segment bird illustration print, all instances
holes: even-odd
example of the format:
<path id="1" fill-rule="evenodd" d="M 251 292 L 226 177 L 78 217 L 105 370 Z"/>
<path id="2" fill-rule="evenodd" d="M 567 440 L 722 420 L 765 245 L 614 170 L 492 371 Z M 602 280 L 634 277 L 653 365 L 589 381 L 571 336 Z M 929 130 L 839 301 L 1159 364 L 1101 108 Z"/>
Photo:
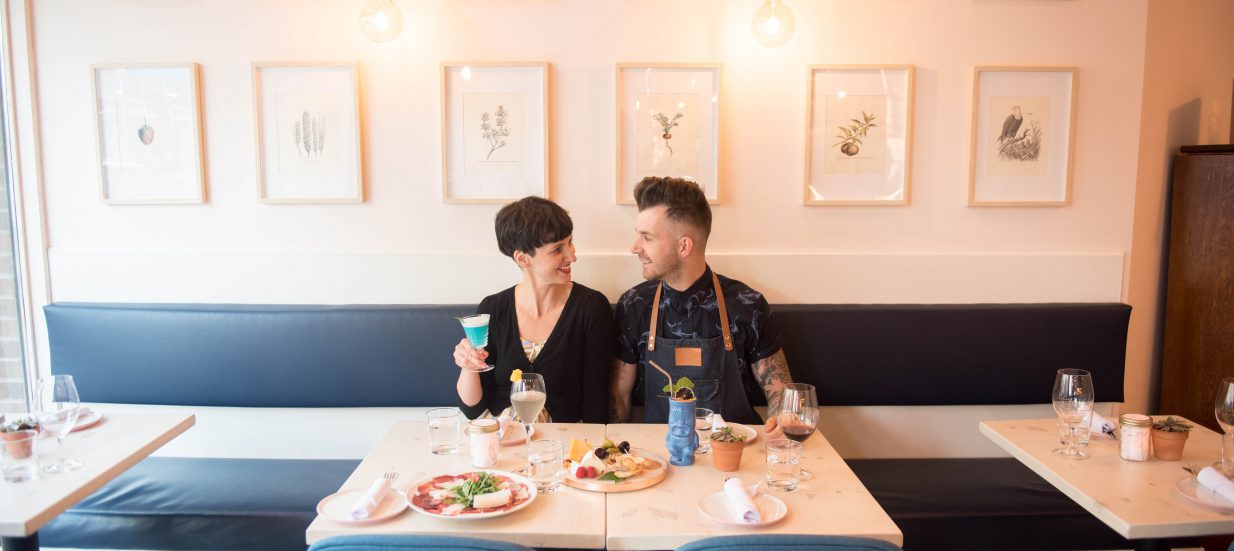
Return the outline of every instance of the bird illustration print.
<path id="1" fill-rule="evenodd" d="M 1003 124 L 1001 135 L 997 140 L 1001 143 L 1015 139 L 1023 120 L 1021 109 L 1019 106 L 1013 106 L 1011 114 L 1007 116 Z"/>

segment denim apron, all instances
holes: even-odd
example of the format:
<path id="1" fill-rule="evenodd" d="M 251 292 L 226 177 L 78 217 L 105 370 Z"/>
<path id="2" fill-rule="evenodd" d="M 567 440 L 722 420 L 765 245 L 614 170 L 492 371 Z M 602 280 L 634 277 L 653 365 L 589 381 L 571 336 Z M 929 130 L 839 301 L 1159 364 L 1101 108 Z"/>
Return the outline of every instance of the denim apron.
<path id="1" fill-rule="evenodd" d="M 644 423 L 666 423 L 668 416 L 668 402 L 662 388 L 667 382 L 659 371 L 649 365 L 652 360 L 671 375 L 674 382 L 681 377 L 688 377 L 695 385 L 694 390 L 697 400 L 696 407 L 709 409 L 722 415 L 724 420 L 760 426 L 762 422 L 747 398 L 731 332 L 724 298 L 718 278 L 713 271 L 712 278 L 717 299 L 722 336 L 709 339 L 673 339 L 657 337 L 657 330 L 663 282 L 657 287 L 652 308 L 647 346 L 641 368 L 644 372 Z M 741 348 L 739 341 L 735 348 Z"/>

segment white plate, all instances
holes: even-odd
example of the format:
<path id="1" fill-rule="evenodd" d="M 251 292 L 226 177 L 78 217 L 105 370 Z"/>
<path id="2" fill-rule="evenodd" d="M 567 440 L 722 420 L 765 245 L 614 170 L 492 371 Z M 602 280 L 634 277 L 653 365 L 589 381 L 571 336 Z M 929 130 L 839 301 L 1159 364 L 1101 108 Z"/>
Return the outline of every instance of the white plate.
<path id="1" fill-rule="evenodd" d="M 100 422 L 103 416 L 101 412 L 82 405 L 79 409 L 79 417 L 71 432 L 76 432 L 82 430 L 88 429 Z"/>
<path id="2" fill-rule="evenodd" d="M 1197 479 L 1193 477 L 1181 479 L 1176 485 L 1176 489 L 1182 497 L 1191 502 L 1217 511 L 1234 513 L 1234 503 L 1216 494 L 1211 490 L 1199 485 Z"/>
<path id="3" fill-rule="evenodd" d="M 317 504 L 317 511 L 319 515 L 335 522 L 360 525 L 378 523 L 394 517 L 401 513 L 408 507 L 409 502 L 405 493 L 395 490 L 391 491 L 366 519 L 353 519 L 350 512 L 360 498 L 368 489 L 354 489 L 336 493 L 326 497 Z"/>
<path id="4" fill-rule="evenodd" d="M 538 492 L 534 482 L 520 475 L 505 471 L 478 469 L 470 472 L 487 472 L 507 477 L 524 486 L 528 490 L 529 498 L 525 501 L 508 510 L 480 513 L 448 515 L 428 511 L 416 505 L 414 500 L 420 487 L 437 476 L 424 478 L 411 485 L 408 490 L 408 501 L 411 508 L 420 513 L 437 518 L 457 520 L 476 520 L 502 516 L 513 513 L 527 507 L 536 499 Z M 463 472 L 449 475 L 452 476 L 460 476 L 467 473 Z"/>
<path id="5" fill-rule="evenodd" d="M 787 507 L 784 502 L 777 498 L 766 494 L 758 494 L 753 500 L 760 513 L 762 521 L 757 523 L 749 523 L 735 520 L 725 502 L 725 492 L 719 491 L 703 497 L 699 502 L 699 508 L 701 513 L 710 520 L 727 525 L 746 527 L 758 527 L 771 525 L 783 519 L 787 513 Z"/>
<path id="6" fill-rule="evenodd" d="M 727 426 L 732 427 L 733 432 L 746 435 L 746 439 L 745 442 L 747 446 L 756 440 L 758 436 L 758 431 L 749 426 L 737 423 L 730 422 L 726 422 Z"/>

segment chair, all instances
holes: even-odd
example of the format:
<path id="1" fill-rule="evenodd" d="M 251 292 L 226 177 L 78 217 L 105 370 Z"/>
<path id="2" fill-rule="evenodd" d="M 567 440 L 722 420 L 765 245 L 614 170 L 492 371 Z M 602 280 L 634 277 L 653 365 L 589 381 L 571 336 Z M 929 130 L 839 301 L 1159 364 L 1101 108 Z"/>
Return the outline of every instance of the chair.
<path id="1" fill-rule="evenodd" d="M 531 548 L 514 543 L 461 537 L 414 535 L 346 535 L 327 538 L 311 545 L 308 551 L 477 551 L 533 551 Z"/>
<path id="2" fill-rule="evenodd" d="M 901 551 L 901 548 L 884 541 L 865 538 L 837 536 L 802 535 L 782 534 L 771 534 L 767 535 L 745 535 L 712 537 L 688 543 L 678 548 L 677 551 L 722 551 L 767 550 L 835 551 Z"/>

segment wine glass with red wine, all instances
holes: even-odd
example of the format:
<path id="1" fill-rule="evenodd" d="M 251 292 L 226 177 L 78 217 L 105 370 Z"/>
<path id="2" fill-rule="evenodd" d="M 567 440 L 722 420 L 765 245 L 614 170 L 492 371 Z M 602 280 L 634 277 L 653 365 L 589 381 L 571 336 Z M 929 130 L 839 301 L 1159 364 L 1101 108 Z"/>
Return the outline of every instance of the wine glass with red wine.
<path id="1" fill-rule="evenodd" d="M 815 386 L 804 383 L 790 383 L 785 385 L 777 418 L 778 423 L 787 438 L 799 442 L 803 442 L 816 430 L 819 414 Z M 813 474 L 802 468 L 800 478 L 806 480 L 813 478 Z"/>

